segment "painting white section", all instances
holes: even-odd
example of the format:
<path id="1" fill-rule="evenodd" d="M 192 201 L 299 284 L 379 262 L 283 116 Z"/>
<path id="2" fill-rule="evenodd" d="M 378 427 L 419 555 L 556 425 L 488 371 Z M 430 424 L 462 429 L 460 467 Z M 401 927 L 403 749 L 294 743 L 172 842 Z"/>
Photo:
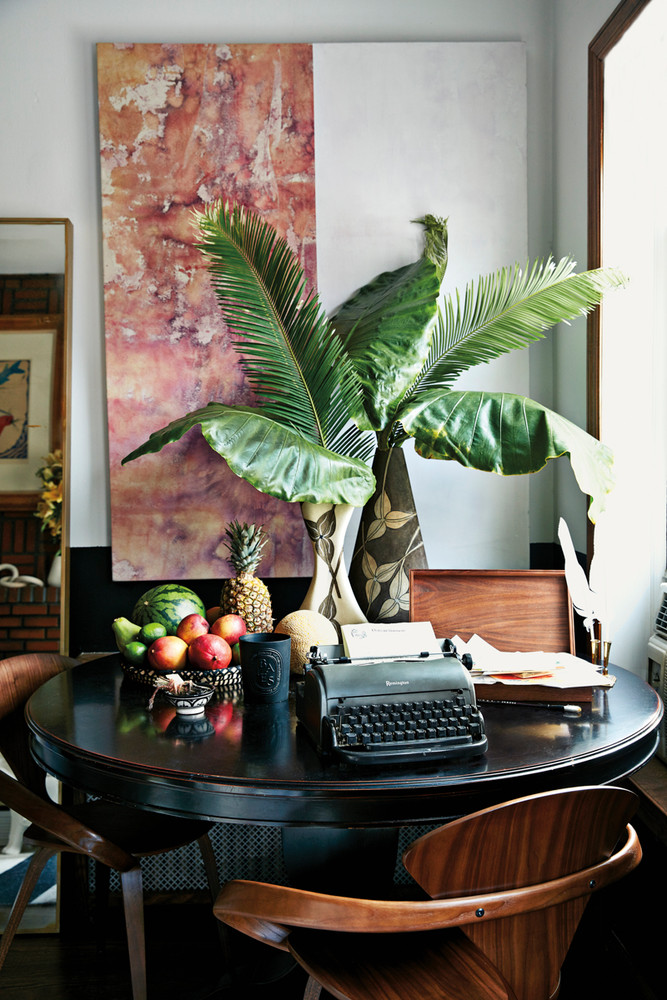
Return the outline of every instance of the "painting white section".
<path id="1" fill-rule="evenodd" d="M 410 221 L 428 213 L 448 217 L 450 260 L 444 286 L 446 294 L 482 274 L 527 258 L 526 93 L 525 46 L 521 43 L 393 43 L 315 44 L 313 54 L 316 160 L 318 287 L 328 312 L 375 275 L 415 260 L 422 250 L 421 227 Z M 456 464 L 422 460 L 408 445 L 406 452 L 429 563 L 433 567 L 519 567 L 528 565 L 528 477 L 506 479 L 465 469 Z M 472 371 L 459 381 L 458 386 L 528 394 L 528 352 L 519 352 Z"/>

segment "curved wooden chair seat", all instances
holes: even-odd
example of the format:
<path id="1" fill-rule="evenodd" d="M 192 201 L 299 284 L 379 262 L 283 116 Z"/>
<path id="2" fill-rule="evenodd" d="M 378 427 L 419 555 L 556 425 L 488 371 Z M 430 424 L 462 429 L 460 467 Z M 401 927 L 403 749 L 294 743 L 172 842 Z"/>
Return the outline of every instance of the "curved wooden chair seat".
<path id="1" fill-rule="evenodd" d="M 636 808 L 636 795 L 622 788 L 588 787 L 534 795 L 490 808 L 455 821 L 418 839 L 403 855 L 404 866 L 428 896 L 402 901 L 341 897 L 268 884 L 237 880 L 226 884 L 213 907 L 216 916 L 230 926 L 275 947 L 287 949 L 320 985 L 341 1000 L 376 1000 L 399 997 L 403 1000 L 476 1000 L 543 1000 L 557 996 L 561 966 L 589 896 L 632 870 L 642 858 L 636 831 L 627 823 Z M 310 984 L 310 997 L 318 992 Z"/>
<path id="2" fill-rule="evenodd" d="M 23 839 L 35 849 L 0 942 L 0 971 L 40 874 L 50 858 L 60 853 L 69 852 L 90 858 L 97 863 L 98 885 L 102 898 L 107 894 L 110 869 L 120 872 L 134 1000 L 145 1000 L 146 981 L 142 878 L 140 858 L 168 852 L 197 841 L 202 854 L 212 900 L 219 890 L 216 862 L 208 834 L 213 823 L 168 817 L 102 800 L 82 803 L 66 808 L 55 803 L 46 794 L 45 775 L 32 759 L 29 748 L 29 737 L 23 710 L 30 695 L 49 679 L 64 670 L 75 668 L 78 661 L 56 654 L 24 654 L 0 661 L 0 750 L 9 764 L 14 776 L 0 771 L 0 800 L 30 822 Z"/>

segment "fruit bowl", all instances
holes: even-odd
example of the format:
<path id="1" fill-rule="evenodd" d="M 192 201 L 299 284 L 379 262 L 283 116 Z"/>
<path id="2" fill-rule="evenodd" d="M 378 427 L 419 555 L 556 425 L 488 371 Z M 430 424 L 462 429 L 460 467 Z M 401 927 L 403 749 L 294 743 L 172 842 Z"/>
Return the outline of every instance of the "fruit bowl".
<path id="1" fill-rule="evenodd" d="M 179 669 L 178 674 L 183 680 L 192 682 L 218 690 L 231 691 L 241 688 L 241 671 L 239 666 L 230 666 L 220 670 L 199 670 Z M 164 677 L 164 673 L 159 673 L 146 665 L 136 666 L 121 658 L 121 666 L 126 677 L 133 682 L 153 688 L 159 686 L 158 678 Z"/>
<path id="2" fill-rule="evenodd" d="M 190 682 L 177 692 L 172 691 L 165 688 L 160 688 L 160 695 L 175 708 L 177 715 L 186 716 L 198 716 L 204 714 L 205 707 L 213 695 L 213 688 Z"/>

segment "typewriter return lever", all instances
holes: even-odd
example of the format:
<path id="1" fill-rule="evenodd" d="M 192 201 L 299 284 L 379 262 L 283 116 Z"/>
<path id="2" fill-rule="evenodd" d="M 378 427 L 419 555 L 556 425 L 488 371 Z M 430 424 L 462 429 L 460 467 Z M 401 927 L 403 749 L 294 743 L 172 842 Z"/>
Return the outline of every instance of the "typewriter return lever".
<path id="1" fill-rule="evenodd" d="M 455 645 L 451 639 L 445 638 L 443 642 L 443 655 L 447 656 L 448 655 L 455 656 L 467 670 L 472 670 L 473 666 L 473 659 L 471 653 L 466 653 L 459 655 Z"/>

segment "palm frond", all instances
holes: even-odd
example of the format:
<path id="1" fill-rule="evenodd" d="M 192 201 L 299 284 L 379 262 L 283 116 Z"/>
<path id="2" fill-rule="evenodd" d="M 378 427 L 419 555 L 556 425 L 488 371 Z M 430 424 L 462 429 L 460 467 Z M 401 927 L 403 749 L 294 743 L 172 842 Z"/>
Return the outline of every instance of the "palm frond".
<path id="1" fill-rule="evenodd" d="M 487 362 L 515 349 L 522 349 L 543 337 L 544 332 L 556 324 L 588 313 L 601 299 L 606 290 L 624 285 L 626 280 L 620 271 L 608 268 L 573 274 L 575 262 L 568 256 L 555 263 L 552 258 L 537 262 L 524 271 L 518 265 L 500 270 L 466 286 L 462 302 L 458 291 L 446 298 L 441 309 L 429 353 L 421 373 L 410 391 L 410 397 L 437 388 L 449 388 L 460 374 L 473 366 Z"/>
<path id="2" fill-rule="evenodd" d="M 234 336 L 233 347 L 241 356 L 241 365 L 250 384 L 261 399 L 263 412 L 280 423 L 293 429 L 315 444 L 335 450 L 342 434 L 353 452 L 360 444 L 345 430 L 351 415 L 359 409 L 360 390 L 353 368 L 344 353 L 315 292 L 306 290 L 306 278 L 297 257 L 273 227 L 251 211 L 217 201 L 196 216 L 201 238 L 199 246 L 207 260 L 216 294 L 227 324 Z"/>

